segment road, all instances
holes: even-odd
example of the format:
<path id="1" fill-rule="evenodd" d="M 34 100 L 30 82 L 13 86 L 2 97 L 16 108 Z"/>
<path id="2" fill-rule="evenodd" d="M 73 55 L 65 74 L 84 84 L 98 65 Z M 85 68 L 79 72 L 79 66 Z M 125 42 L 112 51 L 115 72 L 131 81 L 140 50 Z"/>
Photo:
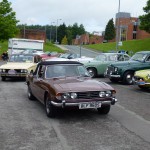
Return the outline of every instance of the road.
<path id="1" fill-rule="evenodd" d="M 47 118 L 45 113 L 44 106 L 40 102 L 36 101 L 32 101 L 28 100 L 27 95 L 27 88 L 23 80 L 8 80 L 4 82 L 0 81 L 0 146 L 0 150 L 149 150 L 150 148 L 150 105 L 149 101 L 150 93 L 149 91 L 142 91 L 137 87 L 133 85 L 127 86 L 121 84 L 116 84 L 112 83 L 106 78 L 99 78 L 101 77 L 92 80 L 98 80 L 106 82 L 112 85 L 116 89 L 118 102 L 115 106 L 112 106 L 110 113 L 106 116 L 100 115 L 94 110 L 82 110 L 84 111 L 72 110 L 60 111 L 58 116 L 53 119 Z"/>
<path id="2" fill-rule="evenodd" d="M 80 48 L 80 46 L 70 45 L 65 45 L 62 47 L 64 47 L 68 50 L 73 53 L 80 54 L 82 55 L 80 56 L 85 56 L 94 58 L 95 57 L 101 52 L 95 51 L 93 51 L 85 48 L 81 46 Z"/>

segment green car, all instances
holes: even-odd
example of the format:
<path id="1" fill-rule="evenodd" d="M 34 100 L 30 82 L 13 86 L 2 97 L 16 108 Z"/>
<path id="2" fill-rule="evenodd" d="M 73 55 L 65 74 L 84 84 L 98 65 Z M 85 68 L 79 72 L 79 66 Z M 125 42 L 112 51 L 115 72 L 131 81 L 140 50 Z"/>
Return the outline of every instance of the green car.
<path id="1" fill-rule="evenodd" d="M 129 59 L 131 60 L 124 62 L 116 62 L 111 64 L 107 67 L 105 75 L 111 80 L 109 81 L 116 82 L 120 81 L 123 82 L 125 84 L 130 85 L 134 83 L 134 75 L 135 71 L 147 69 L 150 69 L 150 51 L 141 51 L 136 53 Z"/>
<path id="2" fill-rule="evenodd" d="M 135 72 L 134 76 L 134 80 L 135 84 L 136 84 L 142 89 L 146 89 L 150 88 L 150 69 L 145 69 L 147 70 L 140 70 Z"/>
<path id="3" fill-rule="evenodd" d="M 86 61 L 87 62 L 82 62 L 87 69 L 91 76 L 92 77 L 94 78 L 95 77 L 99 75 L 105 76 L 104 75 L 104 74 L 108 65 L 114 62 L 121 61 L 126 61 L 130 59 L 130 56 L 128 54 L 120 53 L 101 53 L 92 60 Z"/>

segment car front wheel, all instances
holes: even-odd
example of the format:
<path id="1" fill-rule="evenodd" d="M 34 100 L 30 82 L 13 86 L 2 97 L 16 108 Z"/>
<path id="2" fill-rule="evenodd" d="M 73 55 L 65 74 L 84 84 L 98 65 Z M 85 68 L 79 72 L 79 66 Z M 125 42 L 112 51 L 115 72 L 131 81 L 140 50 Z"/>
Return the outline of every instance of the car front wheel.
<path id="1" fill-rule="evenodd" d="M 130 71 L 129 71 L 125 72 L 125 73 L 123 77 L 123 83 L 128 85 L 132 85 L 133 83 L 133 79 L 134 73 Z"/>
<path id="2" fill-rule="evenodd" d="M 28 85 L 28 89 L 27 92 L 29 100 L 35 100 L 34 94 L 33 96 L 30 86 L 31 85 Z"/>
<path id="3" fill-rule="evenodd" d="M 56 108 L 51 104 L 51 100 L 50 102 L 48 95 L 46 98 L 45 105 L 45 107 L 46 115 L 51 118 L 55 117 L 56 112 Z"/>
<path id="4" fill-rule="evenodd" d="M 110 107 L 112 106 L 108 105 L 102 105 L 101 108 L 97 108 L 99 114 L 108 114 L 110 110 Z"/>
<path id="5" fill-rule="evenodd" d="M 88 71 L 92 78 L 96 77 L 97 76 L 97 72 L 95 68 L 87 68 Z"/>

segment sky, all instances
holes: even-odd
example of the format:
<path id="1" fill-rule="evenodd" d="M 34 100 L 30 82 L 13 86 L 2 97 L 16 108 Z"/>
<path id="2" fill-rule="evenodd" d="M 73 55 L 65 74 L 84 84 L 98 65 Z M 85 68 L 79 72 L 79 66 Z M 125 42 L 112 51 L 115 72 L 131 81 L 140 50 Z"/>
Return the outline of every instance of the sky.
<path id="1" fill-rule="evenodd" d="M 7 0 L 13 4 L 11 6 L 16 13 L 16 18 L 20 21 L 19 24 L 36 25 L 58 25 L 65 23 L 67 27 L 69 25 L 73 25 L 74 23 L 78 23 L 78 25 L 83 24 L 84 27 L 86 31 L 91 32 L 96 31 L 100 32 L 104 31 L 107 24 L 109 20 L 113 18 L 115 23 L 115 17 L 119 7 L 119 1 L 120 1 L 120 12 L 127 12 L 131 14 L 131 17 L 137 17 L 144 14 L 143 7 L 145 7 L 147 2 L 147 0 L 9 0 Z"/>

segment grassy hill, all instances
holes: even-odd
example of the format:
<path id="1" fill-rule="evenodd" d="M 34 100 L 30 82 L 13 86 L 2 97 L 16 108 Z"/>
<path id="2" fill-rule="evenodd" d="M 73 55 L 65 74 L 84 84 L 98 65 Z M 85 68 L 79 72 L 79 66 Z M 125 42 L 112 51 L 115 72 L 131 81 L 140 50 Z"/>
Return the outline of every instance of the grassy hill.
<path id="1" fill-rule="evenodd" d="M 149 50 L 150 52 L 150 38 L 149 38 L 142 40 L 138 40 L 124 41 L 122 46 L 119 46 L 119 50 L 125 50 L 129 52 L 129 54 L 134 53 L 138 51 L 140 51 Z M 116 50 L 116 43 L 114 42 L 110 43 L 106 43 L 98 44 L 87 45 L 84 45 L 84 47 L 86 47 L 90 49 L 97 50 L 103 52 L 107 52 L 112 50 Z M 55 51 L 63 53 L 64 51 L 62 50 L 58 47 L 52 44 L 47 42 L 47 43 L 44 44 L 44 51 Z M 5 51 L 9 50 L 8 49 L 8 41 L 3 41 L 5 42 L 0 42 L 0 55 Z"/>
<path id="2" fill-rule="evenodd" d="M 56 51 L 62 53 L 65 51 L 61 49 L 53 44 L 47 42 L 47 43 L 44 44 L 44 51 Z M 8 41 L 3 41 L 5 42 L 0 42 L 0 55 L 5 51 L 9 50 L 8 49 Z"/>
<path id="3" fill-rule="evenodd" d="M 146 38 L 148 39 L 140 40 L 136 40 L 124 41 L 122 42 L 122 46 L 119 46 L 119 50 L 125 50 L 129 52 L 129 55 L 132 51 L 134 53 L 138 51 L 140 51 L 149 50 L 150 52 L 150 38 Z M 114 42 L 110 43 L 106 43 L 98 44 L 88 45 L 84 45 L 84 47 L 85 47 L 96 50 L 104 52 L 107 52 L 111 50 L 116 50 L 116 43 Z"/>

